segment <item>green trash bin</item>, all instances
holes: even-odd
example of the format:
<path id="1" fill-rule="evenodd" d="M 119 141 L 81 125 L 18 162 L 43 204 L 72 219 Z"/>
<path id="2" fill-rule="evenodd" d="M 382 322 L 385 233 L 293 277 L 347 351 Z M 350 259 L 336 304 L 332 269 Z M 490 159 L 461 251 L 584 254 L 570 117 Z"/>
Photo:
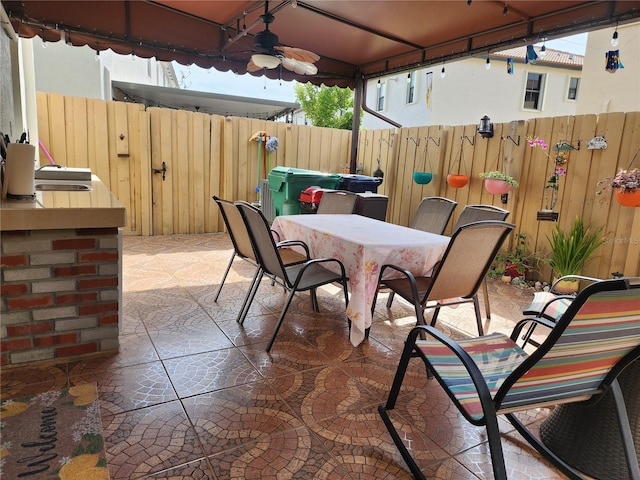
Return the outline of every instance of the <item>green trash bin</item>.
<path id="1" fill-rule="evenodd" d="M 286 167 L 275 167 L 268 175 L 268 180 L 273 200 L 275 216 L 284 215 L 300 214 L 299 196 L 304 189 L 310 186 L 317 186 L 330 189 L 335 189 L 342 178 L 336 174 L 328 174 L 316 171 Z"/>

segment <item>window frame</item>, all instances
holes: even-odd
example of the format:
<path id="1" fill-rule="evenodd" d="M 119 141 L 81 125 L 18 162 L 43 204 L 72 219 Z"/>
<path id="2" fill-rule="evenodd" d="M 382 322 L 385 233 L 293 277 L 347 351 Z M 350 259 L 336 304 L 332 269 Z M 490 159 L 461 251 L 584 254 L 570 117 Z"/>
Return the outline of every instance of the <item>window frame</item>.
<path id="1" fill-rule="evenodd" d="M 581 78 L 579 77 L 569 76 L 568 78 L 568 82 L 566 96 L 566 100 L 572 102 L 577 102 L 580 89 Z M 571 84 L 573 80 L 576 80 L 575 93 L 574 99 L 570 97 L 570 96 L 572 89 Z"/>
<path id="2" fill-rule="evenodd" d="M 417 73 L 414 69 L 413 71 L 409 72 L 407 77 L 405 97 L 405 104 L 410 105 L 415 104 L 417 101 L 416 88 L 417 90 Z"/>
<path id="3" fill-rule="evenodd" d="M 387 84 L 387 80 L 381 80 L 379 84 L 376 85 L 376 112 L 384 112 L 386 107 Z"/>
<path id="4" fill-rule="evenodd" d="M 548 77 L 546 73 L 542 73 L 530 71 L 528 71 L 525 77 L 525 81 L 522 104 L 522 109 L 526 111 L 532 111 L 541 112 L 543 111 L 546 88 L 547 79 Z M 528 87 L 529 81 L 531 75 L 535 75 L 539 77 L 539 89 L 537 90 L 531 89 Z M 537 92 L 537 106 L 533 107 L 527 106 L 527 98 L 530 92 Z"/>

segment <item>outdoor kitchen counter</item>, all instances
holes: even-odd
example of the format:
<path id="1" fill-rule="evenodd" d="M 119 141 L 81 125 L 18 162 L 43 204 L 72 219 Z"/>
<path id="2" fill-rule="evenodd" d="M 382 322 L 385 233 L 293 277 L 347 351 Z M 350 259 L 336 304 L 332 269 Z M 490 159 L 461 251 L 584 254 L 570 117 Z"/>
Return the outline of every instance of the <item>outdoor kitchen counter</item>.
<path id="1" fill-rule="evenodd" d="M 125 209 L 99 178 L 93 175 L 90 191 L 38 191 L 34 201 L 4 200 L 0 205 L 0 261 L 1 267 L 0 364 L 2 368 L 34 362 L 56 360 L 116 351 L 119 347 L 119 328 L 122 317 L 122 227 L 126 222 Z"/>
<path id="2" fill-rule="evenodd" d="M 61 229 L 76 228 L 92 228 L 121 227 L 125 225 L 126 214 L 125 209 L 118 200 L 98 177 L 93 174 L 90 191 L 37 191 L 35 201 L 11 200 L 2 200 L 0 204 L 0 214 L 1 218 L 0 231 Z"/>

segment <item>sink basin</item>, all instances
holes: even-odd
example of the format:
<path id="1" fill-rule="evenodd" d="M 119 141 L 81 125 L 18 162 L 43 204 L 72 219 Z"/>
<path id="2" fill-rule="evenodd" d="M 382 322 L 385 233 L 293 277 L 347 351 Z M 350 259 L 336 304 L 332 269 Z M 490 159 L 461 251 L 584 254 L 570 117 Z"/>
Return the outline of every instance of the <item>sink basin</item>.
<path id="1" fill-rule="evenodd" d="M 63 184 L 58 183 L 54 184 L 50 183 L 37 183 L 36 186 L 36 190 L 45 191 L 90 191 L 91 189 L 90 185 L 82 184 L 77 184 L 73 183 Z"/>

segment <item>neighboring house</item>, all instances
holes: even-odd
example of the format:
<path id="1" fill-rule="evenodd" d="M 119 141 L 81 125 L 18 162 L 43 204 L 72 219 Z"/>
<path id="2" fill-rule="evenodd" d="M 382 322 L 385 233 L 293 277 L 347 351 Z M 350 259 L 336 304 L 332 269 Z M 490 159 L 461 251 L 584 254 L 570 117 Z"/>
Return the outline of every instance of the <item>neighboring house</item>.
<path id="1" fill-rule="evenodd" d="M 541 47 L 534 47 L 539 57 L 535 63 L 525 63 L 526 45 L 483 57 L 473 57 L 441 65 L 385 77 L 367 83 L 367 104 L 368 108 L 406 127 L 430 125 L 462 125 L 478 123 L 481 117 L 488 115 L 494 123 L 545 116 L 575 115 L 576 103 L 579 94 L 583 56 L 563 52 L 546 48 L 544 57 L 539 56 Z M 362 124 L 365 129 L 390 128 L 390 124 L 370 113 L 365 113 Z M 513 59 L 513 74 L 507 73 L 507 62 L 509 58 Z"/>
<path id="2" fill-rule="evenodd" d="M 44 42 L 38 37 L 28 40 L 23 39 L 23 49 L 30 49 L 33 60 L 35 87 L 36 91 L 60 93 L 64 95 L 106 100 L 112 100 L 113 96 L 111 82 L 115 80 L 119 81 L 166 87 L 178 87 L 175 73 L 170 63 L 158 61 L 154 58 L 146 59 L 133 56 L 119 55 L 109 50 L 97 52 L 87 47 L 71 47 L 62 42 Z"/>
<path id="3" fill-rule="evenodd" d="M 172 63 L 136 57 L 132 55 L 121 55 L 108 50 L 97 53 L 88 47 L 71 47 L 62 42 L 43 42 L 38 36 L 31 39 L 21 39 L 24 57 L 32 59 L 35 90 L 69 96 L 140 103 L 146 106 L 170 108 L 214 114 L 266 119 L 273 119 L 290 115 L 299 105 L 293 102 L 286 102 L 187 90 L 180 87 L 176 72 Z"/>
<path id="4" fill-rule="evenodd" d="M 506 50 L 483 57 L 473 57 L 445 64 L 389 76 L 367 82 L 366 107 L 406 127 L 430 125 L 466 125 L 476 123 L 486 114 L 494 122 L 503 122 L 540 117 L 640 111 L 640 22 L 631 24 L 588 32 L 585 56 L 577 55 L 546 48 L 544 58 L 538 58 L 535 64 L 525 62 L 526 46 Z M 614 73 L 606 72 L 606 52 L 618 49 L 623 67 Z M 364 113 L 362 127 L 368 129 L 389 128 L 393 126 L 370 113 Z M 507 74 L 506 58 L 514 58 L 513 75 Z M 615 30 L 618 34 L 618 46 L 612 46 L 611 41 Z M 536 44 L 535 51 L 539 56 L 542 45 Z M 492 67 L 487 70 L 487 57 Z M 440 75 L 444 67 L 445 77 Z"/>

